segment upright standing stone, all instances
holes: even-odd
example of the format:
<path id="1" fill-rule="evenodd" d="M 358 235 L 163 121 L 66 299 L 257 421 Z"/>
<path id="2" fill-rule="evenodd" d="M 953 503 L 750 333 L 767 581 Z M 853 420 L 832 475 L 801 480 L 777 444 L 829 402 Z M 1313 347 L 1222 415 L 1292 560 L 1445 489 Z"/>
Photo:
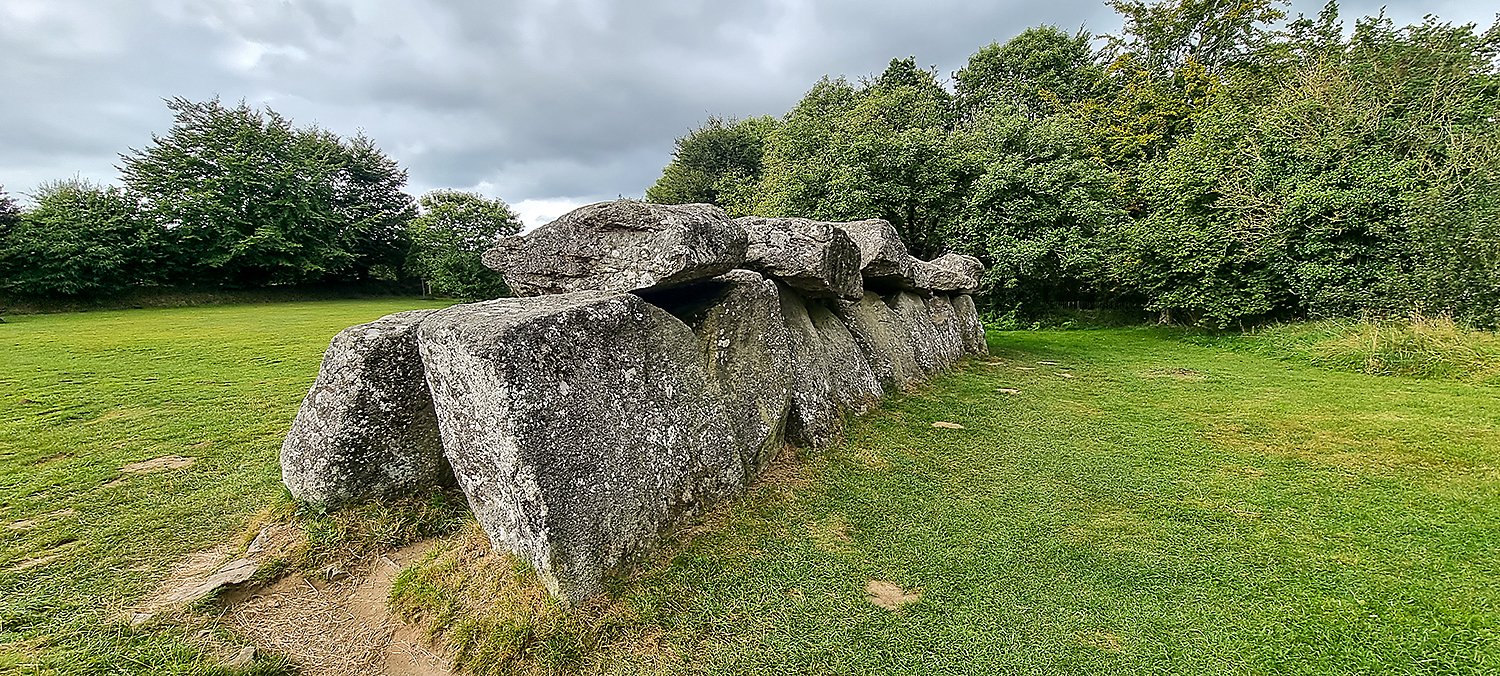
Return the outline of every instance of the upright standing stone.
<path id="1" fill-rule="evenodd" d="M 965 352 L 962 334 L 962 328 L 950 299 L 946 294 L 934 294 L 925 300 L 934 330 L 932 342 L 937 350 L 944 369 L 964 356 Z"/>
<path id="2" fill-rule="evenodd" d="M 692 327 L 702 346 L 704 368 L 721 392 L 738 441 L 748 483 L 777 455 L 783 442 L 793 379 L 791 336 L 782 317 L 777 283 L 751 270 L 736 270 L 685 290 L 690 299 L 677 298 L 668 309 Z"/>
<path id="3" fill-rule="evenodd" d="M 876 377 L 887 391 L 899 391 L 921 380 L 926 375 L 917 364 L 910 336 L 899 315 L 877 293 L 867 292 L 859 302 L 840 301 L 834 309 L 856 340 Z"/>
<path id="4" fill-rule="evenodd" d="M 952 296 L 952 304 L 959 324 L 964 346 L 966 353 L 973 355 L 986 355 L 990 354 L 985 334 L 985 330 L 972 297 L 966 294 Z"/>
<path id="5" fill-rule="evenodd" d="M 295 498 L 334 507 L 356 501 L 396 497 L 445 483 L 452 477 L 440 443 L 437 422 L 416 343 L 417 326 L 436 310 L 417 310 L 390 315 L 371 323 L 350 327 L 335 335 L 325 353 L 317 379 L 306 396 L 282 446 L 280 461 L 284 483 Z"/>
<path id="6" fill-rule="evenodd" d="M 920 296 L 912 292 L 900 292 L 887 297 L 887 302 L 899 319 L 906 338 L 912 348 L 914 360 L 927 376 L 934 375 L 946 369 L 951 364 L 950 355 L 942 345 L 937 327 L 933 324 L 931 312 L 925 300 Z"/>
<path id="7" fill-rule="evenodd" d="M 722 274 L 741 265 L 749 242 L 743 228 L 716 206 L 706 204 L 662 205 L 622 200 L 588 205 L 568 213 L 523 236 L 506 238 L 483 255 L 484 264 L 503 273 L 508 285 L 517 295 L 526 296 L 591 290 L 616 292 L 669 287 Z"/>
<path id="8" fill-rule="evenodd" d="M 788 439 L 796 444 L 816 448 L 826 447 L 836 441 L 842 430 L 842 415 L 862 413 L 875 405 L 884 393 L 879 381 L 870 367 L 849 329 L 821 302 L 804 299 L 789 288 L 781 286 L 781 309 L 792 340 L 793 382 L 791 409 L 787 424 Z"/>
<path id="9" fill-rule="evenodd" d="M 446 451 L 477 518 L 495 545 L 528 559 L 551 592 L 574 603 L 600 594 L 605 572 L 654 549 L 662 532 L 718 500 L 742 493 L 746 476 L 725 406 L 702 365 L 699 341 L 685 323 L 634 295 L 585 292 L 533 298 L 510 298 L 450 307 L 424 320 L 417 334 Z"/>

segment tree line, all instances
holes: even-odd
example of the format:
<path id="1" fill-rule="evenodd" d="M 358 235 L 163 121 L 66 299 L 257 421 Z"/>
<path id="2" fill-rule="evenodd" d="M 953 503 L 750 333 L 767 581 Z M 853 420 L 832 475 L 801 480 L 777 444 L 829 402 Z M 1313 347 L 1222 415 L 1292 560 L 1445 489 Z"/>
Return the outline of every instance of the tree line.
<path id="1" fill-rule="evenodd" d="M 1273 0 L 1108 0 L 1124 20 L 1120 34 L 1097 36 L 1042 25 L 976 51 L 950 80 L 918 67 L 915 58 L 893 59 L 881 75 L 856 82 L 824 77 L 781 118 L 710 119 L 677 141 L 676 153 L 646 198 L 660 203 L 713 202 L 736 214 L 845 220 L 878 217 L 891 221 L 920 258 L 955 250 L 977 256 L 988 266 L 980 299 L 993 318 L 1033 317 L 1065 304 L 1133 309 L 1175 320 L 1226 326 L 1282 318 L 1447 312 L 1479 326 L 1500 325 L 1500 25 L 1483 30 L 1434 18 L 1401 28 L 1383 16 L 1359 18 L 1348 31 L 1331 2 L 1315 17 L 1289 17 Z"/>
<path id="2" fill-rule="evenodd" d="M 105 186 L 78 179 L 52 181 L 36 188 L 26 209 L 0 189 L 0 291 L 27 298 L 98 298 L 141 287 L 189 285 L 244 289 L 278 285 L 420 281 L 426 292 L 467 298 L 494 297 L 506 293 L 501 276 L 480 264 L 480 254 L 499 238 L 519 232 L 521 222 L 503 202 L 467 192 L 438 189 L 415 200 L 403 191 L 407 173 L 362 134 L 348 139 L 314 127 L 299 128 L 270 109 L 173 99 L 166 103 L 175 116 L 172 128 L 143 149 L 121 154 L 120 186 Z"/>

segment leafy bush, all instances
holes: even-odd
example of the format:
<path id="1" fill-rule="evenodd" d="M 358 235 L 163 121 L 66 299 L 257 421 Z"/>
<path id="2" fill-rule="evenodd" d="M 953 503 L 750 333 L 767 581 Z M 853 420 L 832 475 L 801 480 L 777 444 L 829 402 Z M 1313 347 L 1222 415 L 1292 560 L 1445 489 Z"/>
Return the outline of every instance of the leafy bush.
<path id="1" fill-rule="evenodd" d="M 99 186 L 80 179 L 42 184 L 33 195 L 34 207 L 17 217 L 13 215 L 0 228 L 0 289 L 21 296 L 45 298 L 108 296 L 159 278 L 162 244 L 166 233 L 153 221 L 141 213 L 138 197 L 120 188 Z"/>

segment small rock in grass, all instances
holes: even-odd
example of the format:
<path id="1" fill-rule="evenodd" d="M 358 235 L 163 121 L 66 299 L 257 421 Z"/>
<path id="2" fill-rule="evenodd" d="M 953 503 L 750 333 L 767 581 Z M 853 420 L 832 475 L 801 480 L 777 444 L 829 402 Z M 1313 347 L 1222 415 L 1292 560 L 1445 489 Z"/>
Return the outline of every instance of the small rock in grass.
<path id="1" fill-rule="evenodd" d="M 1025 371 L 1036 370 L 1036 368 L 1034 367 L 1016 367 L 1016 370 L 1021 370 Z"/>
<path id="2" fill-rule="evenodd" d="M 1019 394 L 1021 390 L 1012 388 L 997 388 L 997 391 L 1008 394 Z"/>
<path id="3" fill-rule="evenodd" d="M 907 592 L 897 585 L 889 581 L 873 580 L 867 584 L 867 599 L 870 603 L 887 609 L 894 610 L 902 604 L 920 600 L 920 592 Z"/>
<path id="4" fill-rule="evenodd" d="M 126 612 L 126 618 L 132 627 L 138 626 L 148 621 L 153 617 L 153 613 L 141 612 Z"/>
<path id="5" fill-rule="evenodd" d="M 942 421 L 932 423 L 932 427 L 936 428 L 953 429 L 966 429 L 960 424 Z"/>
<path id="6" fill-rule="evenodd" d="M 1059 365 L 1059 363 L 1054 361 L 1037 361 L 1036 363 L 1040 365 L 1048 365 L 1052 366 Z"/>
<path id="7" fill-rule="evenodd" d="M 238 584 L 248 581 L 258 569 L 259 563 L 249 559 L 238 559 L 225 564 L 201 584 L 186 588 L 170 596 L 167 600 L 171 604 L 186 603 L 195 601 L 224 586 Z"/>
<path id="8" fill-rule="evenodd" d="M 1072 378 L 1076 377 L 1072 374 L 1068 373 L 1059 373 L 1058 375 L 1065 378 Z"/>

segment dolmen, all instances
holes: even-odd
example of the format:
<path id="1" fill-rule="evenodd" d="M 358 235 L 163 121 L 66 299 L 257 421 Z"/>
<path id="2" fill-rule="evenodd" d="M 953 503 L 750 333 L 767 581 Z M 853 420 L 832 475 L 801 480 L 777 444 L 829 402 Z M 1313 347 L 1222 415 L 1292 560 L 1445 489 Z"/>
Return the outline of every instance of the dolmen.
<path id="1" fill-rule="evenodd" d="M 652 551 L 666 532 L 724 499 L 740 496 L 786 443 L 820 449 L 840 439 L 844 417 L 868 411 L 886 394 L 908 388 L 968 356 L 989 353 L 972 296 L 983 268 L 975 258 L 953 254 L 928 262 L 911 257 L 894 228 L 882 219 L 833 224 L 798 218 L 732 218 L 712 204 L 660 205 L 623 200 L 585 206 L 484 253 L 484 264 L 502 272 L 515 297 L 400 313 L 342 331 L 333 339 L 280 453 L 284 483 L 296 498 L 332 506 L 396 496 L 456 482 L 494 546 L 528 560 L 552 595 L 576 604 L 600 593 L 605 574 Z"/>

